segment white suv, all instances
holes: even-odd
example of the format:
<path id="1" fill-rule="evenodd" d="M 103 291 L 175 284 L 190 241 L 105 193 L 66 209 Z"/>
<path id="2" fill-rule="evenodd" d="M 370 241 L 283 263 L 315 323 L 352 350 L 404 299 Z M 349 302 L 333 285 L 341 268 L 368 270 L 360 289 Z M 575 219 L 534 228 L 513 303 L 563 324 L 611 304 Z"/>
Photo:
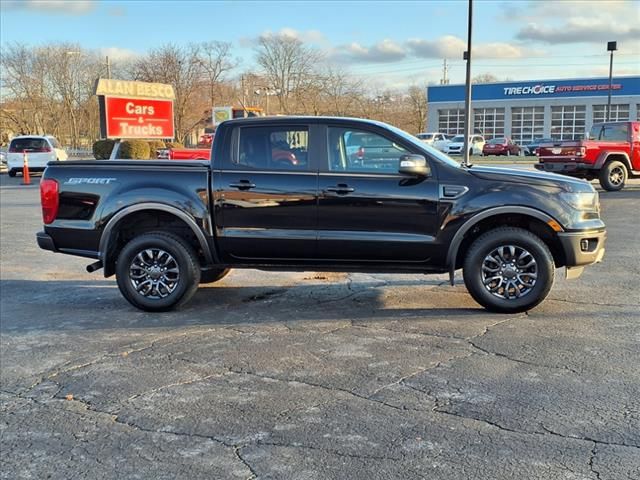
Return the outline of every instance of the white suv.
<path id="1" fill-rule="evenodd" d="M 455 154 L 462 154 L 464 146 L 464 135 L 458 135 L 452 138 L 450 143 L 445 147 L 444 152 L 450 155 Z M 481 155 L 483 147 L 485 143 L 484 137 L 477 135 L 472 135 L 469 139 L 470 155 Z"/>
<path id="2" fill-rule="evenodd" d="M 27 153 L 29 171 L 44 171 L 49 161 L 64 161 L 68 159 L 66 151 L 62 148 L 54 136 L 48 136 L 26 135 L 13 138 L 10 143 L 6 156 L 6 160 L 9 176 L 14 177 L 17 172 L 22 172 L 24 163 L 24 154 Z"/>
<path id="3" fill-rule="evenodd" d="M 445 134 L 437 132 L 429 133 L 431 132 L 425 132 L 415 135 L 423 142 L 429 144 L 435 148 L 439 150 L 443 151 L 446 146 L 449 142 L 449 140 Z"/>

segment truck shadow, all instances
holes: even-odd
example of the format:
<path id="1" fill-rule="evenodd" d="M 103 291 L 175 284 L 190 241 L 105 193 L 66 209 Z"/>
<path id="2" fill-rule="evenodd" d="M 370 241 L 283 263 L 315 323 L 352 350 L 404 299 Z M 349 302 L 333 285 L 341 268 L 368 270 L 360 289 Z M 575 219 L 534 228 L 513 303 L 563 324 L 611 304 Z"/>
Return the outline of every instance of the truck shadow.
<path id="1" fill-rule="evenodd" d="M 0 280 L 1 303 L 2 307 L 0 327 L 3 333 L 42 330 L 54 331 L 69 330 L 157 328 L 187 326 L 204 326 L 263 325 L 287 322 L 332 322 L 348 320 L 363 322 L 386 320 L 437 319 L 446 317 L 449 321 L 487 312 L 473 302 L 462 286 L 442 286 L 442 281 L 434 281 L 416 275 L 415 279 L 402 279 L 379 282 L 368 282 L 280 285 L 276 282 L 270 286 L 242 286 L 219 284 L 202 286 L 189 303 L 178 311 L 156 313 L 144 312 L 132 307 L 121 295 L 114 280 L 83 281 L 69 280 L 62 281 Z"/>

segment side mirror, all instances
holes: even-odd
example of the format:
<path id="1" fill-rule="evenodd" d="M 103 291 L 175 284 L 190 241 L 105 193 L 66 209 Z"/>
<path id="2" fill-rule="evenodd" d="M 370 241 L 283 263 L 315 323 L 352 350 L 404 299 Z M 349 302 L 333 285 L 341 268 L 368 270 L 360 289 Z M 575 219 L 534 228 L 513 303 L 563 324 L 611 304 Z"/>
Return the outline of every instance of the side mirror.
<path id="1" fill-rule="evenodd" d="M 426 177 L 431 175 L 430 167 L 424 156 L 415 154 L 405 154 L 400 157 L 399 173 L 412 176 Z"/>

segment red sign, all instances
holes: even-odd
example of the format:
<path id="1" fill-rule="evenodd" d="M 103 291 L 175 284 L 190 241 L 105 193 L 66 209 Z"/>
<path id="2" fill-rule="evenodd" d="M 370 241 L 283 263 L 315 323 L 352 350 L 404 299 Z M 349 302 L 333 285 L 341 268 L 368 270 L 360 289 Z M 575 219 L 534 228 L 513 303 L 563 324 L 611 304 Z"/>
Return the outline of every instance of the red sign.
<path id="1" fill-rule="evenodd" d="M 105 100 L 106 132 L 106 137 L 123 139 L 130 138 L 146 139 L 151 138 L 174 138 L 173 100 L 166 100 L 135 98 L 127 98 L 107 96 Z"/>

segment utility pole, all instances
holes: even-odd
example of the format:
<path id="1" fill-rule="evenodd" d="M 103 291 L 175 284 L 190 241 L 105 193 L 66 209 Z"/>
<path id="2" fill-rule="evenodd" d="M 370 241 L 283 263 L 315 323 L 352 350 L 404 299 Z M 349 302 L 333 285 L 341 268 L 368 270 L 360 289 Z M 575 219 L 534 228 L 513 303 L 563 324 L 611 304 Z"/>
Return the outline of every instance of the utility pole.
<path id="1" fill-rule="evenodd" d="M 613 52 L 617 50 L 617 41 L 611 41 L 607 43 L 607 49 L 610 53 L 610 58 L 609 79 L 608 98 L 606 116 L 606 121 L 611 121 L 611 100 L 612 80 L 613 58 Z"/>
<path id="2" fill-rule="evenodd" d="M 447 61 L 446 57 L 443 61 L 443 76 L 440 82 L 441 85 L 447 85 L 449 84 L 448 73 L 448 68 Z"/>
<path id="3" fill-rule="evenodd" d="M 469 141 L 472 130 L 471 125 L 472 120 L 471 103 L 472 90 L 471 85 L 471 69 L 472 47 L 472 20 L 473 0 L 468 0 L 468 28 L 467 49 L 462 58 L 466 60 L 466 84 L 465 107 L 465 130 L 464 145 L 463 160 L 462 164 L 465 166 L 470 166 L 469 151 Z"/>
<path id="4" fill-rule="evenodd" d="M 111 79 L 111 65 L 110 61 L 109 56 L 106 56 L 107 77 L 109 79 Z"/>

